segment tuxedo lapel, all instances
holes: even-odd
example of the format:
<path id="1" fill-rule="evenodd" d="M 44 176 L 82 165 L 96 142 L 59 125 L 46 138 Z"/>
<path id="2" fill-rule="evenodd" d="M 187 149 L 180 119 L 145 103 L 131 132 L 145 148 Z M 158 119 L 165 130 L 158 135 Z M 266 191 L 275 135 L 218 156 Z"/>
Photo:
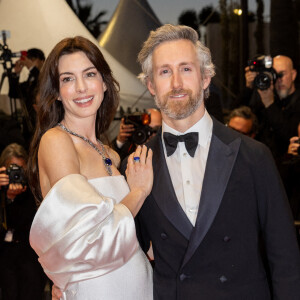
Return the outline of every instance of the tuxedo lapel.
<path id="1" fill-rule="evenodd" d="M 224 133 L 228 135 L 228 132 L 223 132 L 224 129 L 214 122 L 214 128 L 208 157 L 207 161 L 199 207 L 198 214 L 195 226 L 191 236 L 189 245 L 184 260 L 183 265 L 189 260 L 202 241 L 209 229 L 216 215 L 220 205 L 237 156 L 241 140 L 240 137 L 233 139 L 228 143 L 223 142 L 219 137 L 219 129 Z"/>
<path id="2" fill-rule="evenodd" d="M 169 173 L 164 154 L 162 142 L 161 137 L 161 131 L 157 136 L 152 139 L 149 144 L 153 151 L 153 158 L 154 180 L 153 186 L 151 194 L 156 203 L 166 217 L 181 234 L 188 240 L 192 231 L 193 227 L 185 213 L 182 209 L 177 199 L 173 186 Z"/>

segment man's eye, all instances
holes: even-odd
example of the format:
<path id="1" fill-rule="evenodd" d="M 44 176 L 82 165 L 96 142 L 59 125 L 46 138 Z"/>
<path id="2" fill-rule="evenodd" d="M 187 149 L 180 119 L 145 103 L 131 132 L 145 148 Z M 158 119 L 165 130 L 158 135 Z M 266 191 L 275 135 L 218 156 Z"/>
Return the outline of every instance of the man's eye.
<path id="1" fill-rule="evenodd" d="M 169 72 L 169 70 L 165 69 L 161 71 L 161 74 L 168 74 Z"/>
<path id="2" fill-rule="evenodd" d="M 185 72 L 190 71 L 191 71 L 191 68 L 187 67 L 184 67 L 183 69 Z"/>

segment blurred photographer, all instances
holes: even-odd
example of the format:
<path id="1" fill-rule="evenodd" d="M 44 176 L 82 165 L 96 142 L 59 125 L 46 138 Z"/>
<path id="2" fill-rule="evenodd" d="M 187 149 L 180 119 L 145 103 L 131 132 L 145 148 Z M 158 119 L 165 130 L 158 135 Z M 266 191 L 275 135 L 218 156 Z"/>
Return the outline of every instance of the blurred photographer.
<path id="1" fill-rule="evenodd" d="M 290 137 L 297 135 L 296 129 L 300 116 L 300 91 L 296 89 L 294 82 L 297 74 L 296 70 L 294 69 L 292 60 L 288 56 L 279 55 L 270 60 L 269 56 L 259 56 L 250 61 L 245 70 L 246 88 L 239 104 L 249 105 L 257 117 L 259 122 L 259 129 L 257 139 L 269 146 L 278 164 L 279 159 L 287 151 Z"/>
<path id="2" fill-rule="evenodd" d="M 137 146 L 146 143 L 149 139 L 153 137 L 161 126 L 162 120 L 160 111 L 154 108 L 149 108 L 151 109 L 147 109 L 147 113 L 137 113 L 130 116 L 125 116 L 121 121 L 118 136 L 112 141 L 112 145 L 113 149 L 117 152 L 122 160 L 130 154 L 135 151 Z"/>
<path id="3" fill-rule="evenodd" d="M 290 142 L 287 153 L 285 154 L 280 167 L 280 171 L 286 190 L 290 204 L 294 219 L 296 220 L 300 220 L 300 118 L 299 123 L 297 127 L 298 135 L 290 138 Z"/>
<path id="4" fill-rule="evenodd" d="M 34 107 L 36 99 L 36 95 L 38 86 L 38 80 L 40 72 L 45 60 L 45 56 L 42 50 L 35 48 L 31 48 L 22 55 L 20 59 L 16 61 L 14 67 L 10 84 L 10 97 L 15 98 L 19 98 L 23 99 L 27 111 L 26 116 L 30 124 L 26 124 L 25 137 L 28 140 L 30 140 L 33 133 L 36 120 L 36 113 Z M 29 73 L 27 79 L 21 83 L 20 78 L 20 74 L 24 67 L 28 68 Z"/>
<path id="5" fill-rule="evenodd" d="M 26 183 L 25 171 L 28 156 L 24 148 L 16 143 L 7 146 L 3 151 L 0 158 L 0 170 L 1 204 L 0 217 L 1 221 L 0 236 L 0 287 L 2 291 L 2 300 L 17 300 L 42 299 L 45 283 L 45 276 L 35 253 L 29 245 L 29 233 L 32 221 L 36 211 L 36 205 L 33 197 Z"/>

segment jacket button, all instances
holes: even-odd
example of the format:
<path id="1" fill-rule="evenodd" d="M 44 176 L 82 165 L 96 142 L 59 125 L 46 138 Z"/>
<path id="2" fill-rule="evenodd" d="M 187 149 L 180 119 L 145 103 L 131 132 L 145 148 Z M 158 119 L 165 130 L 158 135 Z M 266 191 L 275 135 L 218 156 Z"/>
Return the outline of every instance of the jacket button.
<path id="1" fill-rule="evenodd" d="M 227 278 L 223 275 L 218 279 L 222 282 L 220 283 L 225 283 L 227 280 Z"/>
<path id="2" fill-rule="evenodd" d="M 228 242 L 232 239 L 228 236 L 225 236 L 223 239 L 224 242 Z"/>
<path id="3" fill-rule="evenodd" d="M 161 237 L 164 241 L 165 240 L 168 238 L 167 234 L 163 233 L 161 233 Z"/>

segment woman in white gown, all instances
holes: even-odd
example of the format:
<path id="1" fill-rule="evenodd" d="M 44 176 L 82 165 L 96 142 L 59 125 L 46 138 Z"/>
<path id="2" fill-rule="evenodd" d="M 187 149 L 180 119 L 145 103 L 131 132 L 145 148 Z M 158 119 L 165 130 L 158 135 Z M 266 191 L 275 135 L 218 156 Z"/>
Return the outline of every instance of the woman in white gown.
<path id="1" fill-rule="evenodd" d="M 47 275 L 61 291 L 62 299 L 128 300 L 133 299 L 152 300 L 152 270 L 148 260 L 140 248 L 136 236 L 134 218 L 152 188 L 153 177 L 152 162 L 152 152 L 145 147 L 139 147 L 129 158 L 126 174 L 127 183 L 117 170 L 119 159 L 115 152 L 100 142 L 99 136 L 107 130 L 118 104 L 118 84 L 113 77 L 109 67 L 98 47 L 83 37 L 66 38 L 56 45 L 49 55 L 43 67 L 40 80 L 38 120 L 37 128 L 31 146 L 29 181 L 36 198 L 41 204 L 32 224 L 30 235 L 30 244 L 39 256 L 39 261 Z"/>

